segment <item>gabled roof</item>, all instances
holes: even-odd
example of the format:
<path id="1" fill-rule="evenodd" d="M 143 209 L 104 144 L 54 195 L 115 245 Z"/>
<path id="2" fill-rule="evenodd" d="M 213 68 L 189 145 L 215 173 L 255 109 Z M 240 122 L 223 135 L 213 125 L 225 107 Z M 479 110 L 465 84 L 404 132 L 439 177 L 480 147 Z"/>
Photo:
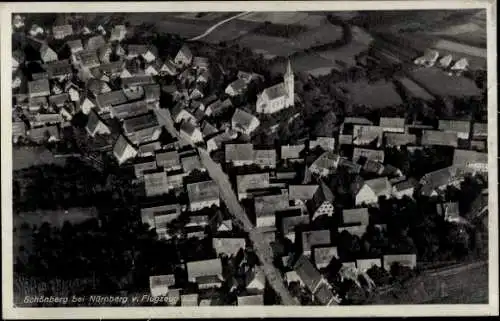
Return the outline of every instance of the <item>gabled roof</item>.
<path id="1" fill-rule="evenodd" d="M 253 122 L 259 122 L 257 118 L 253 115 L 241 109 L 237 108 L 234 113 L 232 117 L 232 120 L 233 126 L 240 128 L 244 130 L 247 130 Z"/>
<path id="2" fill-rule="evenodd" d="M 238 306 L 263 306 L 264 304 L 264 298 L 263 294 L 254 294 L 256 295 L 252 295 L 238 296 L 237 298 Z"/>
<path id="3" fill-rule="evenodd" d="M 318 192 L 319 186 L 320 185 L 315 184 L 313 185 L 289 185 L 289 200 L 308 200 L 312 199 L 317 192 Z"/>
<path id="4" fill-rule="evenodd" d="M 302 231 L 302 249 L 304 252 L 312 250 L 312 247 L 319 245 L 328 245 L 332 242 L 331 238 L 331 234 L 330 230 L 326 229 L 320 230 Z"/>
<path id="5" fill-rule="evenodd" d="M 96 50 L 105 45 L 107 43 L 102 35 L 98 35 L 91 37 L 85 41 L 85 50 Z"/>
<path id="6" fill-rule="evenodd" d="M 279 83 L 271 87 L 264 89 L 263 93 L 261 94 L 267 96 L 269 100 L 272 100 L 277 98 L 280 97 L 286 96 L 287 93 L 284 83 Z"/>
<path id="7" fill-rule="evenodd" d="M 212 240 L 212 245 L 218 255 L 221 254 L 226 254 L 229 256 L 237 254 L 240 249 L 244 249 L 246 244 L 245 238 L 235 237 L 214 237 Z"/>
<path id="8" fill-rule="evenodd" d="M 338 258 L 338 254 L 337 247 L 335 246 L 316 246 L 318 247 L 314 247 L 312 253 L 312 257 L 316 266 L 321 265 L 325 265 L 329 264 L 332 260 L 334 257 Z"/>
<path id="9" fill-rule="evenodd" d="M 225 147 L 225 156 L 226 162 L 237 161 L 252 161 L 254 154 L 253 145 L 249 143 L 245 143 L 241 144 L 226 144 Z"/>
<path id="10" fill-rule="evenodd" d="M 416 135 L 412 134 L 402 133 L 385 133 L 384 136 L 386 140 L 386 144 L 390 146 L 399 146 L 411 144 L 416 144 L 416 139 L 417 141 Z"/>
<path id="11" fill-rule="evenodd" d="M 380 127 L 389 128 L 399 128 L 404 129 L 405 121 L 405 119 L 404 118 L 386 117 L 381 117 L 380 120 Z"/>
<path id="12" fill-rule="evenodd" d="M 67 42 L 67 46 L 69 47 L 72 52 L 75 52 L 83 50 L 83 44 L 81 40 L 82 39 L 76 39 L 74 40 L 70 40 Z"/>
<path id="13" fill-rule="evenodd" d="M 86 126 L 89 131 L 93 133 L 96 129 L 97 127 L 100 123 L 104 124 L 100 118 L 97 113 L 94 109 L 92 109 L 89 114 L 88 121 Z"/>
<path id="14" fill-rule="evenodd" d="M 99 107 L 112 106 L 114 106 L 126 103 L 128 100 L 123 91 L 121 90 L 115 90 L 117 91 L 112 91 L 104 93 L 98 94 L 96 97 L 96 101 Z"/>
<path id="15" fill-rule="evenodd" d="M 216 183 L 212 179 L 207 181 L 192 183 L 186 186 L 190 203 L 206 201 L 210 201 L 219 198 L 219 189 Z"/>
<path id="16" fill-rule="evenodd" d="M 369 217 L 368 208 L 357 208 L 353 209 L 344 209 L 343 212 L 343 223 L 346 224 L 355 224 L 368 225 L 369 221 Z"/>
<path id="17" fill-rule="evenodd" d="M 270 176 L 268 171 L 263 173 L 259 173 L 240 175 L 237 176 L 237 188 L 238 192 L 245 192 L 251 189 L 265 188 L 269 186 Z"/>
<path id="18" fill-rule="evenodd" d="M 222 264 L 221 259 L 217 258 L 213 259 L 198 261 L 193 261 L 186 264 L 187 268 L 188 280 L 192 281 L 196 280 L 196 278 L 204 276 L 216 276 L 222 274 Z"/>
<path id="19" fill-rule="evenodd" d="M 483 153 L 471 150 L 467 150 L 455 149 L 454 154 L 453 161 L 453 165 L 456 166 L 466 166 L 470 164 L 488 164 L 488 155 L 487 153 Z"/>
<path id="20" fill-rule="evenodd" d="M 29 81 L 28 84 L 28 92 L 31 94 L 36 93 L 49 92 L 50 90 L 49 82 L 48 79 L 38 79 L 40 80 Z"/>
<path id="21" fill-rule="evenodd" d="M 196 126 L 191 123 L 192 122 L 186 121 L 182 121 L 180 128 L 180 131 L 185 133 L 188 135 L 192 135 L 197 130 L 199 130 L 199 127 Z"/>
<path id="22" fill-rule="evenodd" d="M 123 126 L 125 133 L 131 133 L 139 131 L 145 129 L 159 126 L 158 120 L 155 113 L 149 112 L 149 113 L 129 118 L 125 119 L 123 123 Z"/>
<path id="23" fill-rule="evenodd" d="M 364 185 L 366 185 L 378 196 L 382 195 L 386 193 L 390 193 L 392 187 L 387 177 L 383 177 L 379 178 L 368 180 L 364 182 Z"/>
<path id="24" fill-rule="evenodd" d="M 300 158 L 300 153 L 304 150 L 305 146 L 304 144 L 299 144 L 295 145 L 282 145 L 281 148 L 281 159 L 296 159 Z"/>
<path id="25" fill-rule="evenodd" d="M 401 191 L 408 190 L 406 189 L 414 188 L 418 185 L 418 181 L 416 179 L 412 178 L 409 179 L 404 181 L 403 181 L 394 185 L 393 184 L 393 189 L 398 192 Z"/>
<path id="26" fill-rule="evenodd" d="M 361 148 L 354 148 L 353 152 L 353 156 L 352 158 L 353 162 L 357 162 L 362 156 L 368 160 L 372 160 L 377 161 L 383 163 L 385 154 L 383 150 L 376 150 Z"/>
<path id="27" fill-rule="evenodd" d="M 288 195 L 283 193 L 279 194 L 273 195 L 254 196 L 255 213 L 257 218 L 261 217 L 270 216 L 274 216 L 277 211 L 288 209 L 289 205 Z"/>
<path id="28" fill-rule="evenodd" d="M 294 270 L 298 273 L 297 274 L 304 284 L 310 291 L 314 291 L 320 282 L 322 278 L 321 274 L 319 272 L 313 265 L 306 257 L 302 255 L 297 261 L 294 266 Z"/>
<path id="29" fill-rule="evenodd" d="M 430 145 L 447 146 L 458 147 L 458 140 L 457 133 L 455 132 L 432 130 L 422 130 L 422 137 L 421 141 L 422 145 Z"/>
<path id="30" fill-rule="evenodd" d="M 440 119 L 439 122 L 439 130 L 451 132 L 455 132 L 459 133 L 462 132 L 469 133 L 470 129 L 470 121 L 445 120 Z"/>

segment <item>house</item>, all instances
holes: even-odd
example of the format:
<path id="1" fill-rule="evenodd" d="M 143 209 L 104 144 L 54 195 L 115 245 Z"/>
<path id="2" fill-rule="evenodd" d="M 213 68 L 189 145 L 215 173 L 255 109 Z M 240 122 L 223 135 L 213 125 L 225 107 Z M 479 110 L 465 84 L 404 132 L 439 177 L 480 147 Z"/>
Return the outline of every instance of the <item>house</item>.
<path id="1" fill-rule="evenodd" d="M 127 30 L 125 25 L 115 25 L 111 31 L 109 42 L 120 42 L 125 39 L 125 38 L 127 34 Z"/>
<path id="2" fill-rule="evenodd" d="M 200 283 L 205 277 L 214 278 L 210 281 L 215 283 L 215 286 L 220 285 L 223 280 L 222 271 L 222 264 L 221 259 L 217 258 L 213 259 L 198 261 L 187 262 L 187 273 L 188 281 L 194 283 Z"/>
<path id="3" fill-rule="evenodd" d="M 441 146 L 458 147 L 458 136 L 456 132 L 448 132 L 433 130 L 423 130 L 422 133 L 421 144 L 424 146 Z"/>
<path id="4" fill-rule="evenodd" d="M 177 65 L 184 66 L 190 65 L 193 59 L 193 56 L 188 46 L 184 45 L 183 45 L 178 52 L 174 59 L 174 63 Z"/>
<path id="5" fill-rule="evenodd" d="M 455 62 L 455 64 L 449 68 L 453 71 L 462 71 L 466 70 L 469 66 L 469 63 L 467 59 L 466 58 L 462 58 Z"/>
<path id="6" fill-rule="evenodd" d="M 152 76 L 156 76 L 160 74 L 161 72 L 162 62 L 158 60 L 157 60 L 150 63 L 148 63 L 145 67 L 144 73 L 147 75 Z"/>
<path id="7" fill-rule="evenodd" d="M 248 271 L 245 278 L 246 287 L 246 291 L 249 293 L 263 293 L 266 283 L 266 279 L 265 274 L 261 266 L 256 265 L 256 266 Z"/>
<path id="8" fill-rule="evenodd" d="M 53 26 L 52 31 L 54 38 L 60 40 L 72 35 L 73 33 L 73 29 L 71 25 L 67 24 L 65 25 L 61 25 Z"/>
<path id="9" fill-rule="evenodd" d="M 195 211 L 200 210 L 204 208 L 214 206 L 212 205 L 220 206 L 220 201 L 219 190 L 217 185 L 214 181 L 210 180 L 201 182 L 188 184 L 186 187 L 187 189 L 189 201 L 190 202 L 189 207 L 191 211 Z"/>
<path id="10" fill-rule="evenodd" d="M 109 134 L 111 133 L 110 129 L 101 119 L 95 110 L 91 110 L 89 114 L 89 115 L 86 127 L 87 132 L 90 136 L 95 137 L 95 135 L 102 135 Z"/>
<path id="11" fill-rule="evenodd" d="M 317 146 L 321 147 L 324 151 L 334 151 L 335 147 L 335 138 L 331 137 L 318 137 L 315 139 L 310 141 L 309 144 L 309 149 L 314 150 Z"/>
<path id="12" fill-rule="evenodd" d="M 238 134 L 236 131 L 232 130 L 228 130 L 226 131 L 221 133 L 209 139 L 206 143 L 207 147 L 207 151 L 210 152 L 218 150 L 222 147 L 223 144 L 228 142 L 237 138 Z"/>
<path id="13" fill-rule="evenodd" d="M 29 34 L 33 37 L 40 36 L 38 35 L 43 35 L 45 32 L 43 28 L 36 24 L 33 24 L 29 31 Z"/>
<path id="14" fill-rule="evenodd" d="M 182 169 L 178 152 L 176 150 L 172 150 L 170 151 L 158 151 L 155 156 L 156 160 L 157 167 L 161 167 L 166 171 Z"/>
<path id="15" fill-rule="evenodd" d="M 123 164 L 125 162 L 130 159 L 134 158 L 137 154 L 138 152 L 137 150 L 124 135 L 120 135 L 115 144 L 113 148 L 113 154 L 117 160 L 119 165 Z"/>
<path id="16" fill-rule="evenodd" d="M 12 139 L 13 143 L 17 143 L 19 139 L 19 138 L 23 138 L 26 137 L 26 124 L 22 121 L 13 121 L 12 124 Z"/>
<path id="17" fill-rule="evenodd" d="M 192 66 L 194 69 L 203 70 L 207 70 L 209 67 L 209 59 L 206 57 L 195 56 L 192 61 Z"/>
<path id="18" fill-rule="evenodd" d="M 153 45 L 149 45 L 144 52 L 141 53 L 141 55 L 147 63 L 151 63 L 155 61 L 157 59 L 158 55 L 158 49 Z"/>
<path id="19" fill-rule="evenodd" d="M 435 50 L 426 50 L 423 56 L 419 57 L 414 60 L 415 65 L 420 65 L 428 67 L 432 67 L 436 62 L 439 56 L 439 53 Z"/>
<path id="20" fill-rule="evenodd" d="M 212 246 L 218 256 L 222 254 L 229 257 L 234 256 L 241 250 L 245 249 L 246 242 L 245 238 L 235 237 L 212 237 Z"/>
<path id="21" fill-rule="evenodd" d="M 461 139 L 468 139 L 471 127 L 471 125 L 470 121 L 466 121 L 446 120 L 441 120 L 440 118 L 439 123 L 439 130 L 446 132 L 455 133 L 456 133 L 458 138 Z"/>
<path id="22" fill-rule="evenodd" d="M 97 50 L 99 61 L 104 64 L 109 64 L 111 59 L 111 56 L 113 52 L 113 48 L 112 48 L 111 44 L 107 43 L 106 44 L 98 48 Z M 121 62 L 120 61 L 120 66 L 124 65 Z"/>
<path id="23" fill-rule="evenodd" d="M 196 120 L 193 114 L 184 107 L 184 104 L 180 103 L 179 103 L 174 106 L 174 107 L 171 112 L 172 118 L 175 124 L 176 123 L 180 123 L 185 121 L 193 123 L 196 123 Z"/>
<path id="24" fill-rule="evenodd" d="M 87 26 L 83 26 L 80 30 L 81 34 L 86 35 L 88 35 L 92 33 L 88 27 Z"/>
<path id="25" fill-rule="evenodd" d="M 58 141 L 60 140 L 60 136 L 58 127 L 55 125 L 51 125 L 53 126 L 50 126 L 34 128 L 29 129 L 27 133 L 29 140 L 36 143 L 41 144 L 47 142 L 53 142 Z"/>
<path id="26" fill-rule="evenodd" d="M 254 203 L 256 218 L 256 227 L 274 227 L 276 224 L 276 211 L 286 210 L 289 206 L 288 195 L 287 191 L 279 194 L 256 196 L 254 198 Z"/>
<path id="27" fill-rule="evenodd" d="M 96 104 L 98 108 L 102 111 L 110 111 L 112 106 L 115 106 L 125 104 L 128 100 L 128 99 L 122 90 L 114 90 L 116 91 L 112 91 L 103 93 L 96 95 Z"/>
<path id="28" fill-rule="evenodd" d="M 301 255 L 295 264 L 293 269 L 297 274 L 300 280 L 300 283 L 305 285 L 305 286 L 312 294 L 315 300 L 318 300 L 321 304 L 326 305 L 331 305 L 339 302 L 339 300 L 330 288 L 327 281 L 306 257 Z"/>
<path id="29" fill-rule="evenodd" d="M 181 137 L 185 138 L 186 140 L 191 142 L 195 144 L 201 142 L 203 142 L 203 136 L 200 128 L 187 121 L 183 121 L 181 124 L 179 132 L 180 132 Z"/>
<path id="30" fill-rule="evenodd" d="M 331 234 L 330 230 L 326 229 L 321 230 L 303 231 L 301 234 L 301 247 L 303 255 L 308 257 L 311 256 L 313 246 L 330 245 L 332 241 L 331 238 Z"/>
<path id="31" fill-rule="evenodd" d="M 350 234 L 350 235 L 359 237 L 360 238 L 365 234 L 367 226 L 365 225 L 356 225 L 354 226 L 339 227 L 338 230 L 338 234 L 340 234 L 345 231 Z"/>
<path id="32" fill-rule="evenodd" d="M 59 124 L 63 122 L 62 116 L 58 113 L 38 113 L 33 116 L 34 117 L 29 117 L 30 126 L 32 127 L 36 127 L 43 126 L 51 124 Z"/>
<path id="33" fill-rule="evenodd" d="M 352 209 L 344 209 L 342 214 L 343 222 L 344 225 L 351 225 L 349 224 L 362 225 L 367 226 L 369 223 L 369 217 L 368 208 L 356 208 Z"/>
<path id="34" fill-rule="evenodd" d="M 56 52 L 45 43 L 43 43 L 40 48 L 40 55 L 41 59 L 45 64 L 56 61 L 58 60 L 58 56 Z"/>
<path id="35" fill-rule="evenodd" d="M 140 100 L 132 102 L 116 105 L 109 107 L 109 114 L 111 118 L 116 118 L 122 120 L 126 118 L 144 114 L 149 111 L 146 101 Z"/>
<path id="36" fill-rule="evenodd" d="M 21 50 L 16 50 L 12 51 L 12 69 L 16 69 L 20 67 L 21 65 L 25 63 L 26 58 L 25 53 Z"/>
<path id="37" fill-rule="evenodd" d="M 272 149 L 260 149 L 258 150 L 254 150 L 253 161 L 253 163 L 263 168 L 269 167 L 270 168 L 275 168 L 276 166 L 276 150 Z"/>
<path id="38" fill-rule="evenodd" d="M 468 170 L 483 172 L 488 172 L 488 154 L 470 150 L 455 149 L 454 153 L 453 162 L 453 166 L 459 167 Z"/>
<path id="39" fill-rule="evenodd" d="M 352 161 L 356 163 L 361 159 L 370 160 L 377 162 L 383 163 L 384 161 L 384 155 L 385 155 L 383 150 L 375 150 L 363 148 L 354 148 L 353 153 Z"/>
<path id="40" fill-rule="evenodd" d="M 156 84 L 149 84 L 151 85 L 147 85 L 143 86 L 144 92 L 144 98 L 147 103 L 151 103 L 158 102 L 160 99 L 161 92 L 160 85 Z"/>
<path id="41" fill-rule="evenodd" d="M 488 135 L 488 124 L 486 123 L 479 123 L 475 122 L 473 125 L 472 136 L 472 138 L 476 140 L 487 139 Z"/>
<path id="42" fill-rule="evenodd" d="M 34 112 L 38 111 L 42 108 L 46 108 L 50 107 L 48 105 L 47 97 L 45 96 L 41 97 L 34 97 L 29 99 L 29 105 L 28 107 L 29 111 Z"/>
<path id="43" fill-rule="evenodd" d="M 189 99 L 194 100 L 200 99 L 204 97 L 203 89 L 201 85 L 197 84 L 196 84 L 194 88 L 189 91 Z"/>
<path id="44" fill-rule="evenodd" d="M 199 295 L 198 293 L 195 293 L 191 294 L 185 294 L 181 295 L 181 306 L 198 306 L 199 304 Z"/>
<path id="45" fill-rule="evenodd" d="M 135 177 L 138 178 L 143 178 L 144 176 L 144 172 L 156 170 L 156 164 L 155 160 L 150 157 L 146 157 L 148 158 L 137 159 L 134 163 L 134 169 Z"/>
<path id="46" fill-rule="evenodd" d="M 199 155 L 195 154 L 191 154 L 193 155 L 182 155 L 180 156 L 182 167 L 185 173 L 189 174 L 191 171 L 196 170 L 200 170 L 204 171 L 206 169 L 202 166 Z"/>
<path id="47" fill-rule="evenodd" d="M 281 220 L 281 230 L 284 236 L 292 242 L 295 242 L 295 230 L 300 226 L 307 226 L 310 222 L 310 215 L 301 215 L 299 210 L 294 211 L 299 213 L 298 215 L 294 215 L 283 217 Z"/>
<path id="48" fill-rule="evenodd" d="M 379 197 L 385 196 L 386 198 L 390 198 L 392 191 L 392 187 L 387 177 L 382 177 L 380 178 L 372 179 L 364 182 L 359 189 L 355 190 L 355 205 L 368 204 L 374 204 L 378 203 Z"/>
<path id="49" fill-rule="evenodd" d="M 356 266 L 359 271 L 363 273 L 367 272 L 369 270 L 373 267 L 375 266 L 381 268 L 382 268 L 382 261 L 380 258 L 377 258 L 373 259 L 360 259 L 356 260 Z"/>
<path id="50" fill-rule="evenodd" d="M 339 155 L 331 151 L 326 151 L 319 157 L 310 165 L 309 170 L 311 173 L 319 175 L 325 177 L 335 172 L 339 164 L 340 159 L 341 159 Z"/>
<path id="51" fill-rule="evenodd" d="M 15 29 L 19 29 L 25 26 L 25 21 L 24 23 L 25 17 L 22 16 L 17 14 L 18 15 L 14 15 L 12 24 L 14 28 Z"/>
<path id="52" fill-rule="evenodd" d="M 443 68 L 448 68 L 451 63 L 453 59 L 452 55 L 447 55 L 443 57 L 439 60 L 439 66 Z"/>
<path id="53" fill-rule="evenodd" d="M 281 159 L 286 161 L 295 162 L 304 160 L 301 157 L 301 152 L 305 149 L 305 145 L 303 144 L 298 144 L 296 145 L 282 145 L 281 148 Z"/>
<path id="54" fill-rule="evenodd" d="M 122 79 L 121 84 L 122 84 L 122 88 L 129 88 L 134 89 L 134 87 L 140 87 L 151 84 L 155 84 L 154 78 L 148 75 L 142 75 L 138 74 L 140 75 L 136 75 Z"/>
<path id="55" fill-rule="evenodd" d="M 249 135 L 257 129 L 260 124 L 260 122 L 256 117 L 249 113 L 241 109 L 237 108 L 234 113 L 231 120 L 231 124 L 233 129 L 244 134 Z"/>
<path id="56" fill-rule="evenodd" d="M 165 60 L 161 66 L 160 71 L 160 75 L 163 76 L 167 76 L 165 75 L 172 76 L 176 76 L 178 72 L 176 66 L 172 60 L 168 59 L 166 60 Z"/>
<path id="57" fill-rule="evenodd" d="M 336 246 L 314 246 L 313 249 L 312 255 L 312 259 L 317 269 L 319 269 L 326 268 L 334 258 L 338 259 L 338 251 Z"/>
<path id="58" fill-rule="evenodd" d="M 67 93 L 63 93 L 63 94 L 49 96 L 48 101 L 49 99 L 49 104 L 60 108 L 64 106 L 70 99 L 69 95 Z"/>
<path id="59" fill-rule="evenodd" d="M 268 88 L 258 95 L 257 101 L 256 108 L 257 113 L 264 113 L 271 114 L 294 105 L 294 75 L 292 70 L 290 61 L 288 61 L 286 73 L 284 75 L 284 80 L 283 82 Z"/>
<path id="60" fill-rule="evenodd" d="M 60 61 L 46 65 L 46 69 L 48 76 L 49 79 L 54 80 L 61 82 L 68 80 L 73 76 L 73 72 L 71 64 L 70 64 L 66 61 Z"/>
<path id="61" fill-rule="evenodd" d="M 105 29 L 102 25 L 98 25 L 96 29 L 96 31 L 100 33 L 100 34 L 104 36 L 108 33 L 107 32 Z"/>
<path id="62" fill-rule="evenodd" d="M 138 152 L 139 156 L 154 156 L 156 151 L 161 149 L 162 147 L 161 142 L 159 141 L 153 141 L 155 142 L 151 142 L 139 145 L 138 148 Z"/>
<path id="63" fill-rule="evenodd" d="M 463 179 L 461 173 L 457 167 L 453 166 L 434 171 L 426 174 L 421 178 L 420 183 L 422 187 L 420 191 L 422 195 L 429 196 L 434 196 L 438 195 L 438 191 L 445 189 L 449 185 L 458 185 Z"/>
<path id="64" fill-rule="evenodd" d="M 416 136 L 417 135 L 404 133 L 405 134 L 395 133 L 384 133 L 385 145 L 388 147 L 399 147 L 405 145 L 415 145 L 417 140 Z"/>
<path id="65" fill-rule="evenodd" d="M 244 80 L 247 84 L 255 80 L 263 80 L 264 78 L 263 76 L 255 73 L 246 72 L 242 71 L 238 71 L 237 76 L 238 79 L 240 79 Z"/>
<path id="66" fill-rule="evenodd" d="M 89 70 L 100 65 L 100 62 L 96 50 L 86 50 L 82 51 L 79 51 L 79 52 L 75 54 L 75 64 L 79 65 L 81 68 L 85 68 Z"/>
<path id="67" fill-rule="evenodd" d="M 305 209 L 305 202 L 312 200 L 318 191 L 320 187 L 316 184 L 311 184 L 309 185 L 288 185 L 288 192 L 289 200 L 293 202 L 297 206 L 303 206 Z"/>
<path id="68" fill-rule="evenodd" d="M 48 79 L 38 79 L 40 80 L 29 81 L 28 84 L 28 93 L 30 98 L 41 97 L 50 95 L 50 88 Z"/>
<path id="69" fill-rule="evenodd" d="M 345 134 L 347 134 L 346 126 L 349 127 L 353 128 L 353 125 L 361 125 L 370 126 L 374 123 L 366 118 L 360 117 L 345 117 L 340 129 L 340 133 Z"/>
<path id="70" fill-rule="evenodd" d="M 225 144 L 225 160 L 227 163 L 231 163 L 235 166 L 240 166 L 252 164 L 254 161 L 254 151 L 252 143 L 239 143 L 237 144 Z"/>
<path id="71" fill-rule="evenodd" d="M 258 173 L 241 175 L 237 175 L 236 180 L 237 184 L 238 199 L 240 200 L 247 197 L 251 194 L 252 190 L 269 188 L 270 184 L 270 176 L 268 171 L 263 173 Z"/>
<path id="72" fill-rule="evenodd" d="M 226 87 L 225 92 L 225 93 L 231 97 L 234 97 L 243 94 L 246 89 L 247 85 L 247 83 L 242 79 L 236 79 L 236 80 L 232 82 Z"/>
<path id="73" fill-rule="evenodd" d="M 399 199 L 405 196 L 412 197 L 413 197 L 414 191 L 418 184 L 418 181 L 412 178 L 409 179 L 393 185 L 393 189 L 392 194 L 395 197 Z"/>
<path id="74" fill-rule="evenodd" d="M 325 217 L 323 216 L 331 217 L 334 212 L 334 208 L 333 204 L 334 200 L 334 196 L 330 189 L 324 182 L 320 182 L 320 188 L 316 190 L 316 192 L 311 199 L 307 200 L 305 204 L 306 205 L 306 209 L 311 215 L 311 220 L 313 221 L 320 217 Z"/>
<path id="75" fill-rule="evenodd" d="M 257 294 L 253 295 L 248 295 L 238 296 L 237 299 L 237 305 L 240 306 L 263 306 L 264 304 L 264 295 L 262 294 Z"/>
<path id="76" fill-rule="evenodd" d="M 19 69 L 16 70 L 16 71 L 12 73 L 12 88 L 14 89 L 22 87 L 20 86 L 24 84 L 25 84 L 25 78 L 22 71 Z"/>
<path id="77" fill-rule="evenodd" d="M 230 99 L 227 99 L 223 101 L 217 100 L 209 105 L 207 107 L 205 110 L 205 114 L 208 116 L 217 116 L 229 111 L 233 108 L 233 107 L 232 103 Z"/>
<path id="78" fill-rule="evenodd" d="M 196 79 L 196 82 L 199 83 L 204 84 L 208 83 L 209 80 L 211 75 L 209 70 L 202 70 L 198 75 Z"/>
<path id="79" fill-rule="evenodd" d="M 391 267 L 394 263 L 398 263 L 402 266 L 404 266 L 408 267 L 412 269 L 416 268 L 417 263 L 417 259 L 416 254 L 400 254 L 398 255 L 384 255 L 383 258 L 383 266 L 386 271 L 390 271 Z"/>
<path id="80" fill-rule="evenodd" d="M 380 125 L 378 126 L 382 127 L 384 132 L 401 133 L 405 133 L 405 119 L 403 118 L 397 118 L 381 117 L 380 120 Z"/>
<path id="81" fill-rule="evenodd" d="M 232 220 L 228 219 L 230 220 L 225 220 L 221 221 L 217 228 L 217 232 L 225 232 L 232 231 Z"/>
<path id="82" fill-rule="evenodd" d="M 97 35 L 91 37 L 86 40 L 84 46 L 85 50 L 90 51 L 96 51 L 103 46 L 106 45 L 106 42 L 103 36 L 101 35 Z"/>
<path id="83" fill-rule="evenodd" d="M 169 190 L 169 185 L 167 179 L 167 173 L 163 171 L 156 171 L 144 173 L 145 191 L 147 197 L 158 196 L 158 195 L 167 194 Z M 157 165 L 153 162 L 154 166 Z"/>
<path id="84" fill-rule="evenodd" d="M 160 296 L 166 296 L 169 290 L 169 287 L 173 287 L 175 284 L 175 276 L 174 274 L 171 274 L 167 275 L 162 275 L 150 276 L 149 280 L 151 296 L 155 297 Z"/>
<path id="85" fill-rule="evenodd" d="M 155 114 L 151 112 L 137 116 L 127 118 L 123 121 L 123 125 L 124 133 L 134 144 L 139 144 L 152 141 L 158 140 L 161 133 L 161 127 Z"/>
<path id="86" fill-rule="evenodd" d="M 377 147 L 381 146 L 383 135 L 383 127 L 378 126 L 354 125 L 353 130 L 353 145 L 368 145 L 372 143 L 375 143 Z"/>

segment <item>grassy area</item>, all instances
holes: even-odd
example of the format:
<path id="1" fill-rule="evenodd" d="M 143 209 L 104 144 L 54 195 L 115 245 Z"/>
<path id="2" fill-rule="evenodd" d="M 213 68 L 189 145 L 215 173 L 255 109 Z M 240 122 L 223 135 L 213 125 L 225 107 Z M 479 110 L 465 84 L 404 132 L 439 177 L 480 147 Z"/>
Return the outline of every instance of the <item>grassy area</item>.
<path id="1" fill-rule="evenodd" d="M 436 68 L 420 68 L 411 72 L 411 78 L 421 86 L 434 95 L 444 97 L 455 97 L 457 98 L 462 97 L 479 96 L 481 93 L 479 89 L 476 85 L 473 80 L 459 76 L 450 76 L 440 69 Z"/>
<path id="2" fill-rule="evenodd" d="M 12 166 L 13 170 L 19 170 L 33 166 L 36 166 L 48 164 L 53 164 L 61 166 L 64 166 L 66 162 L 65 158 L 56 158 L 49 150 L 44 147 L 13 147 L 12 155 L 13 159 Z"/>

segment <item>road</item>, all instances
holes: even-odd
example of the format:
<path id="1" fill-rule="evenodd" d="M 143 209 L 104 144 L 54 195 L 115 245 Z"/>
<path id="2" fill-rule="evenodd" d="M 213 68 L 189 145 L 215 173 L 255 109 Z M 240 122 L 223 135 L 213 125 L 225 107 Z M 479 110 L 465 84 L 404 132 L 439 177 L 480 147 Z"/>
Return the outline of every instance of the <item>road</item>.
<path id="1" fill-rule="evenodd" d="M 210 176 L 217 184 L 219 188 L 221 197 L 233 217 L 249 235 L 250 240 L 253 242 L 255 252 L 259 259 L 262 265 L 261 267 L 264 272 L 269 283 L 280 298 L 283 305 L 298 305 L 289 292 L 287 288 L 279 270 L 274 266 L 271 246 L 266 240 L 264 236 L 256 230 L 245 211 L 239 202 L 233 190 L 228 177 L 222 169 L 220 165 L 213 161 L 208 152 L 202 148 L 196 147 L 199 153 L 202 164 L 207 170 Z M 175 128 L 170 113 L 167 109 L 155 109 L 160 124 L 164 126 L 171 135 L 192 146 L 196 146 L 182 137 L 181 137 Z"/>
<path id="2" fill-rule="evenodd" d="M 209 28 L 202 34 L 192 38 L 187 41 L 194 41 L 199 40 L 205 37 L 211 33 L 216 29 L 222 25 L 230 21 L 246 15 L 250 13 L 251 12 L 243 12 L 236 15 L 223 20 L 215 24 Z"/>

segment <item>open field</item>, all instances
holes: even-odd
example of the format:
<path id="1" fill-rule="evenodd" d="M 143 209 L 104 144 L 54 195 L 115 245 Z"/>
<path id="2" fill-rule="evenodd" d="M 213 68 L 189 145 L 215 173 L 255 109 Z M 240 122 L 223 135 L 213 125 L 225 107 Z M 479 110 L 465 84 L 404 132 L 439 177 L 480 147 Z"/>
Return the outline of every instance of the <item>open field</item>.
<path id="1" fill-rule="evenodd" d="M 290 42 L 289 39 L 278 37 L 273 37 L 262 35 L 249 34 L 238 40 L 238 44 L 241 46 L 250 48 L 253 51 L 257 53 L 261 53 L 271 59 L 275 56 L 287 56 L 292 54 L 301 50 L 300 47 Z"/>
<path id="2" fill-rule="evenodd" d="M 33 166 L 37 166 L 47 164 L 53 164 L 61 166 L 64 166 L 66 162 L 64 158 L 57 158 L 47 149 L 43 147 L 13 147 L 13 159 L 12 166 L 14 171 L 19 170 Z"/>
<path id="3" fill-rule="evenodd" d="M 392 82 L 380 81 L 374 83 L 370 83 L 366 81 L 359 81 L 357 82 L 340 84 L 341 88 L 347 90 L 348 94 L 352 101 L 353 105 L 368 106 L 376 109 L 381 108 L 395 106 L 403 104 L 402 98 L 401 98 Z"/>
<path id="4" fill-rule="evenodd" d="M 475 47 L 459 43 L 446 40 L 440 40 L 435 43 L 433 47 L 438 50 L 442 49 L 443 50 L 455 52 L 461 54 L 478 57 L 486 58 L 487 52 L 485 48 Z"/>
<path id="5" fill-rule="evenodd" d="M 332 43 L 342 38 L 343 31 L 341 26 L 335 25 L 329 23 L 302 33 L 291 39 L 290 38 L 291 43 L 296 44 L 299 48 L 304 49 L 325 44 Z"/>
<path id="6" fill-rule="evenodd" d="M 235 19 L 228 22 L 211 32 L 210 34 L 203 38 L 204 42 L 212 43 L 216 44 L 225 41 L 225 42 L 233 40 L 243 36 L 260 27 L 261 25 L 260 23 Z"/>
<path id="7" fill-rule="evenodd" d="M 458 97 L 479 96 L 481 92 L 474 82 L 473 80 L 459 76 L 450 76 L 440 69 L 436 68 L 419 68 L 410 73 L 410 78 L 432 94 L 436 96 L 447 97 L 445 96 L 460 98 Z"/>
<path id="8" fill-rule="evenodd" d="M 189 12 L 183 12 L 185 13 L 180 13 L 175 15 L 175 17 L 181 19 L 185 19 L 189 21 L 206 21 L 211 23 L 223 20 L 235 14 L 231 12 L 211 12 L 207 13 Z"/>
<path id="9" fill-rule="evenodd" d="M 292 12 L 254 12 L 246 16 L 239 18 L 241 20 L 257 22 L 263 23 L 267 21 L 272 23 L 281 24 L 294 24 L 298 23 L 302 20 L 306 19 L 309 16 L 308 13 L 300 12 L 296 12 L 290 11 Z"/>
<path id="10" fill-rule="evenodd" d="M 368 45 L 355 41 L 353 41 L 341 47 L 340 48 L 317 52 L 319 56 L 332 61 L 339 61 L 346 65 L 347 67 L 351 67 L 356 65 L 355 56 L 364 51 L 368 50 Z"/>
<path id="11" fill-rule="evenodd" d="M 315 53 L 304 55 L 300 55 L 296 57 L 291 57 L 291 63 L 295 72 L 300 72 L 309 74 L 313 76 L 317 76 L 326 74 L 330 73 L 332 69 L 339 70 L 341 67 L 333 61 L 326 59 Z M 281 61 L 274 64 L 271 69 L 272 73 L 285 73 L 285 62 Z"/>

